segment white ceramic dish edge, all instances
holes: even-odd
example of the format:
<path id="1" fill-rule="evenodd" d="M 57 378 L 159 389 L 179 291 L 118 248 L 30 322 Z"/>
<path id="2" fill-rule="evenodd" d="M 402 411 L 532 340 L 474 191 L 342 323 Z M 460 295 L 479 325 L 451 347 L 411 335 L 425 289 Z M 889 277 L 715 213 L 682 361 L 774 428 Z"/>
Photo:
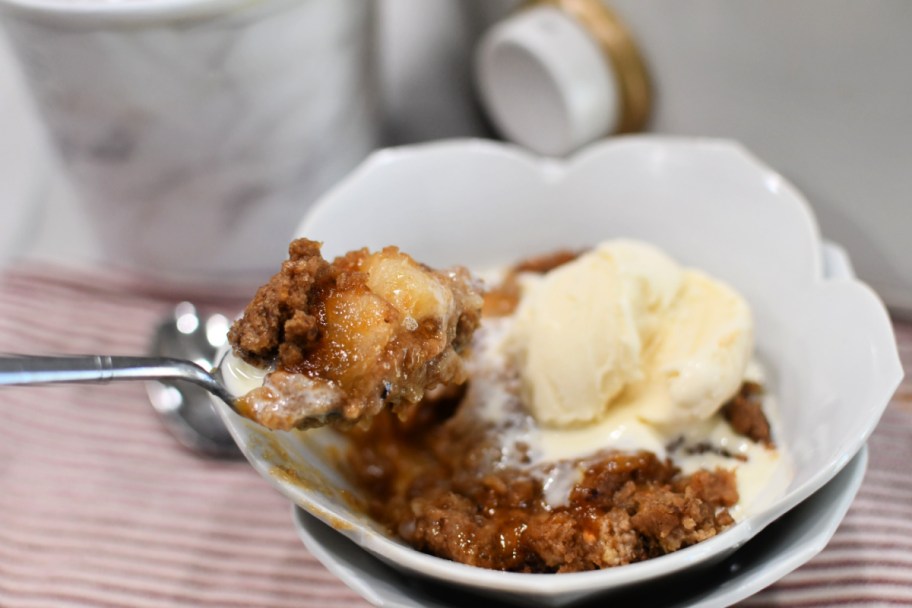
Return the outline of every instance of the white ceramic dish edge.
<path id="1" fill-rule="evenodd" d="M 323 519 L 342 529 L 357 542 L 380 557 L 416 573 L 469 585 L 477 589 L 510 590 L 519 594 L 556 597 L 574 593 L 593 584 L 600 588 L 627 585 L 711 559 L 721 559 L 831 479 L 863 445 L 877 422 L 873 418 L 845 445 L 841 456 L 820 469 L 773 508 L 749 519 L 720 536 L 665 557 L 624 567 L 619 570 L 568 574 L 557 578 L 485 571 L 418 553 L 374 530 L 345 519 L 297 485 L 275 475 L 269 462 L 258 458 L 251 459 L 255 467 L 281 491 Z M 334 214 L 344 214 L 347 191 L 382 167 L 388 170 L 391 163 L 401 163 L 417 156 L 446 155 L 458 149 L 475 156 L 507 157 L 541 175 L 542 181 L 551 183 L 562 180 L 569 168 L 594 163 L 610 148 L 615 152 L 626 147 L 636 152 L 638 147 L 667 152 L 686 148 L 733 158 L 753 171 L 762 170 L 764 185 L 788 197 L 795 226 L 784 227 L 797 232 L 795 238 L 801 245 L 802 268 L 793 268 L 798 280 L 818 285 L 824 281 L 820 267 L 819 232 L 807 203 L 788 183 L 736 144 L 714 139 L 625 138 L 584 151 L 567 162 L 538 158 L 513 148 L 483 141 L 458 141 L 382 151 L 374 155 L 315 206 L 299 231 L 327 241 L 327 256 L 342 253 L 332 248 L 347 249 L 346 239 L 374 247 L 383 245 L 369 232 L 336 238 L 332 230 L 325 230 Z M 882 318 L 874 324 L 878 335 L 871 339 L 880 344 L 894 344 L 891 327 L 879 299 L 867 287 L 849 278 L 828 280 L 827 288 L 835 288 L 857 299 L 861 308 L 880 310 Z M 902 376 L 894 346 L 892 357 L 888 348 L 879 364 L 878 393 L 871 397 L 878 419 Z M 248 441 L 235 420 L 228 423 L 240 444 Z M 222 407 L 223 416 L 233 416 Z"/>

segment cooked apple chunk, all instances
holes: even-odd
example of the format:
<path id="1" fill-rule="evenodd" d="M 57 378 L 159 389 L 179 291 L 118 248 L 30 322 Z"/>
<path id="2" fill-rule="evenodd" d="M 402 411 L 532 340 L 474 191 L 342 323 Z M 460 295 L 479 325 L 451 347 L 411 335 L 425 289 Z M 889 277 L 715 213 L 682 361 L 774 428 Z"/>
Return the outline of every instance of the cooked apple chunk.
<path id="1" fill-rule="evenodd" d="M 332 422 L 345 425 L 376 414 L 387 404 L 395 410 L 420 401 L 426 391 L 438 385 L 458 385 L 467 379 L 461 355 L 479 322 L 482 301 L 478 286 L 464 268 L 437 271 L 419 263 L 393 246 L 372 254 L 366 249 L 351 252 L 330 262 L 321 257 L 320 244 L 303 238 L 290 243 L 289 258 L 267 284 L 262 286 L 228 335 L 235 354 L 254 366 L 274 368 L 262 385 L 240 399 L 236 409 L 246 416 L 272 429 L 308 428 Z"/>

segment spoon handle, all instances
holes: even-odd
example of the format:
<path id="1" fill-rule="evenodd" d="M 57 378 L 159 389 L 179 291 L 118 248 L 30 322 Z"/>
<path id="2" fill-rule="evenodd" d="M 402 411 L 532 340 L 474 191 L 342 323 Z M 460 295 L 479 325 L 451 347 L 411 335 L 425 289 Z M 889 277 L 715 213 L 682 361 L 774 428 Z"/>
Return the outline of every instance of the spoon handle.
<path id="1" fill-rule="evenodd" d="M 210 373 L 191 361 L 169 358 L 96 355 L 72 356 L 20 356 L 0 357 L 0 385 L 29 385 L 33 384 L 103 382 L 115 380 L 149 380 L 182 379 L 199 385 L 230 403 L 234 400 Z"/>

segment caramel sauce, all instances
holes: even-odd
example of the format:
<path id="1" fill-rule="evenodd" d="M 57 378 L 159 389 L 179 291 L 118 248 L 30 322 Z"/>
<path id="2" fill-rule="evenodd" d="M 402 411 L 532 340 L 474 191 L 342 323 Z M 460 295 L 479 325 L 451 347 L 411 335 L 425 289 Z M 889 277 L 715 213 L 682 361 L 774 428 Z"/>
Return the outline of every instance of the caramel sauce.
<path id="1" fill-rule="evenodd" d="M 733 522 L 726 509 L 738 501 L 734 475 L 727 470 L 703 471 L 684 477 L 674 465 L 647 452 L 631 454 L 606 452 L 572 464 L 581 473 L 565 504 L 553 505 L 547 502 L 542 481 L 547 475 L 540 470 L 491 467 L 492 456 L 498 449 L 495 435 L 456 416 L 445 419 L 458 395 L 424 405 L 403 421 L 385 412 L 375 418 L 370 428 L 352 430 L 347 464 L 355 482 L 368 496 L 368 513 L 415 548 L 445 558 L 480 567 L 519 572 L 564 572 L 589 570 L 631 563 L 671 552 L 715 535 Z"/>

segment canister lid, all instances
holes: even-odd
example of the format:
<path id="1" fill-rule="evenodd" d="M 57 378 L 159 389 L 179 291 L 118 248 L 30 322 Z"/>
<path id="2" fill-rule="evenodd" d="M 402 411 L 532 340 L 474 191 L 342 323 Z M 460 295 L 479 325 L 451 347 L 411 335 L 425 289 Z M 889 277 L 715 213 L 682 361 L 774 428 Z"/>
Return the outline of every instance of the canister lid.
<path id="1" fill-rule="evenodd" d="M 649 89 L 643 65 L 629 36 L 616 19 L 599 1 L 541 1 L 526 7 L 497 24 L 484 35 L 477 50 L 475 65 L 477 83 L 482 103 L 495 126 L 505 138 L 545 155 L 564 155 L 596 139 L 614 133 L 641 129 L 649 111 Z"/>

